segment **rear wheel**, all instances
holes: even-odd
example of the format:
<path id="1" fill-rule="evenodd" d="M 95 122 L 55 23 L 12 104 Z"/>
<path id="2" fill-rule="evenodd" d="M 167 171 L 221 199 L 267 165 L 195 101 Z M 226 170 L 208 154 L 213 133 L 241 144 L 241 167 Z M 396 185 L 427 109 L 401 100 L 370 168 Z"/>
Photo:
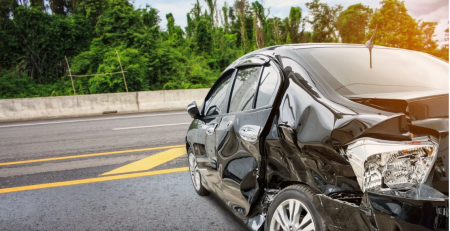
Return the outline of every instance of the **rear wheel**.
<path id="1" fill-rule="evenodd" d="M 188 157 L 189 159 L 189 170 L 194 188 L 199 195 L 201 196 L 205 196 L 209 195 L 209 191 L 202 185 L 201 180 L 201 175 L 198 169 L 197 162 L 195 157 L 191 149 L 190 148 Z"/>
<path id="2" fill-rule="evenodd" d="M 272 231 L 298 231 L 302 230 L 309 231 L 321 231 L 326 229 L 323 221 L 311 202 L 315 193 L 308 186 L 302 185 L 294 185 L 285 188 L 279 193 L 271 204 L 268 211 L 268 217 L 267 215 L 265 230 Z"/>

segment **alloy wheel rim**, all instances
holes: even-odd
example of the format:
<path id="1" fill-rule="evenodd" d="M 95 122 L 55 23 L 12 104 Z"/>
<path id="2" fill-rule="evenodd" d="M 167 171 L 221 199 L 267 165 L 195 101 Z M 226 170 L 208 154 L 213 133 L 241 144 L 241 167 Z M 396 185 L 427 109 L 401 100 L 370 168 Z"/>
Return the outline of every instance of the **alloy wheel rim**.
<path id="1" fill-rule="evenodd" d="M 315 227 L 313 218 L 309 210 L 303 203 L 298 200 L 294 199 L 289 199 L 282 202 L 275 210 L 271 220 L 270 227 L 270 231 L 315 231 Z"/>
<path id="2" fill-rule="evenodd" d="M 189 155 L 189 169 L 192 181 L 194 186 L 197 191 L 200 190 L 200 183 L 201 185 L 200 178 L 200 172 L 199 174 L 197 163 L 195 158 L 193 154 L 191 152 Z"/>

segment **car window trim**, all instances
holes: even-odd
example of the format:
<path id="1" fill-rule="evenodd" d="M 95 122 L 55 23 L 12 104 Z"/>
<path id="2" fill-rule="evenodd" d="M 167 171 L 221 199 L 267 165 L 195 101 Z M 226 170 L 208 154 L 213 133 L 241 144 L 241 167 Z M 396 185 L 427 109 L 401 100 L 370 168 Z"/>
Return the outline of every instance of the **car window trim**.
<path id="1" fill-rule="evenodd" d="M 270 58 L 267 57 L 262 55 L 255 55 L 257 56 L 252 56 L 247 58 L 247 59 L 241 61 L 234 67 L 237 69 L 248 67 L 257 66 L 263 66 L 267 65 L 270 61 Z M 249 61 L 250 61 L 250 63 L 246 62 Z"/>
<path id="2" fill-rule="evenodd" d="M 266 68 L 266 66 L 263 66 L 261 70 L 260 75 L 257 82 L 258 82 L 257 85 L 255 95 L 253 102 L 252 109 L 255 109 L 256 107 L 257 99 L 260 86 L 263 74 Z"/>
<path id="3" fill-rule="evenodd" d="M 256 109 L 257 97 L 259 92 L 259 88 L 261 84 L 262 76 L 262 75 L 267 67 L 272 67 L 276 70 L 280 70 L 277 67 L 276 63 L 272 61 L 271 61 L 265 65 L 261 73 L 257 89 L 257 91 L 254 103 L 253 109 Z M 276 85 L 275 88 L 276 91 L 274 91 L 269 102 L 269 103 L 270 108 L 273 104 L 275 100 L 277 94 L 281 85 L 281 80 L 282 76 L 277 71 L 277 76 L 278 80 Z"/>
<path id="4" fill-rule="evenodd" d="M 223 72 L 213 85 L 205 98 L 204 102 L 201 109 L 201 114 L 205 117 L 209 117 L 212 115 L 207 116 L 205 113 L 207 112 L 206 103 L 215 91 L 220 85 L 216 84 L 225 76 L 231 73 L 230 79 L 234 84 L 234 80 L 237 73 L 237 69 L 233 68 L 232 68 Z M 229 97 L 227 97 L 223 100 L 225 100 L 225 105 L 229 103 Z M 226 95 L 227 93 L 229 96 L 230 87 L 228 87 Z M 228 110 L 228 108 L 226 108 L 226 112 L 221 114 L 218 115 L 221 115 L 226 114 Z"/>
<path id="5" fill-rule="evenodd" d="M 253 110 L 255 105 L 256 99 L 256 94 L 259 88 L 259 82 L 264 69 L 264 65 L 268 64 L 266 63 L 259 65 L 261 64 L 242 66 L 240 67 L 235 69 L 236 71 L 231 89 L 229 93 L 229 98 L 228 107 L 226 113 L 229 114 L 230 114 L 230 106 L 232 94 L 234 90 L 235 82 L 240 69 L 256 67 L 261 67 L 261 68 L 257 82 L 258 82 L 258 86 L 257 84 L 255 95 L 252 104 L 252 108 Z M 247 111 L 249 111 L 248 109 Z"/>

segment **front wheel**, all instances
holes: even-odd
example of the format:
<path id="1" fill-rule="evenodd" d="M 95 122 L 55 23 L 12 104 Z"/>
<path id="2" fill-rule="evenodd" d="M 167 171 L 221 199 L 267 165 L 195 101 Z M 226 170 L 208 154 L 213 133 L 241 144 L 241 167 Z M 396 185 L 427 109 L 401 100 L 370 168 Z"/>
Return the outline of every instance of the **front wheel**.
<path id="1" fill-rule="evenodd" d="M 189 149 L 189 157 L 188 155 L 189 161 L 189 170 L 191 177 L 193 185 L 197 193 L 201 196 L 205 196 L 209 195 L 209 191 L 202 185 L 201 180 L 201 175 L 198 169 L 197 162 L 195 157 L 191 149 Z"/>
<path id="2" fill-rule="evenodd" d="M 323 221 L 313 205 L 312 200 L 315 193 L 308 186 L 302 185 L 294 185 L 285 188 L 278 194 L 271 204 L 268 211 L 268 217 L 267 215 L 265 230 L 272 231 L 314 231 L 321 231 L 326 229 Z"/>

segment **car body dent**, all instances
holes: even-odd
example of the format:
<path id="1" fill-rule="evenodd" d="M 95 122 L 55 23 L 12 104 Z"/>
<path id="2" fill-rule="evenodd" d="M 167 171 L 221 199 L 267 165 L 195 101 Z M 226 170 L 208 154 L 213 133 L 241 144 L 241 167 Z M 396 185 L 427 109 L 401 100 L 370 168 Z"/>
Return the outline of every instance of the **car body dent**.
<path id="1" fill-rule="evenodd" d="M 406 103 L 405 110 L 397 111 L 365 103 L 369 96 L 353 96 L 346 98 L 327 88 L 303 60 L 292 49 L 300 46 L 275 46 L 250 53 L 234 62 L 225 72 L 234 69 L 236 65 L 256 56 L 266 56 L 279 65 L 283 80 L 272 110 L 267 108 L 267 122 L 254 122 L 259 118 L 251 115 L 241 118 L 233 117 L 232 128 L 227 132 L 216 139 L 219 145 L 218 156 L 224 157 L 217 167 L 220 173 L 213 177 L 206 171 L 201 172 L 211 180 L 204 183 L 221 197 L 251 230 L 259 230 L 262 226 L 268 207 L 276 194 L 283 188 L 291 184 L 305 184 L 317 191 L 313 203 L 331 230 L 389 230 L 398 227 L 402 230 L 415 229 L 429 230 L 445 227 L 443 222 L 448 222 L 448 197 L 437 200 L 427 200 L 373 193 L 362 190 L 346 154 L 346 149 L 350 143 L 363 138 L 371 138 L 383 140 L 411 142 L 413 136 L 421 136 L 434 137 L 439 143 L 438 159 L 443 159 L 439 177 L 440 191 L 448 193 L 448 106 L 446 117 L 439 114 L 440 109 L 434 106 L 434 116 L 424 118 L 419 116 L 412 118 L 408 110 L 421 110 L 410 106 L 424 99 L 448 100 L 448 92 L 408 95 L 383 96 L 385 100 L 399 100 Z M 255 144 L 239 137 L 238 123 L 245 124 L 265 124 L 261 133 L 265 138 Z M 190 146 L 201 146 L 205 136 L 198 130 L 203 122 L 195 118 L 189 129 L 187 139 Z M 286 65 L 275 58 L 276 55 L 293 58 L 304 70 Z M 202 154 L 196 154 L 203 169 L 213 168 Z M 227 163 L 227 155 L 242 156 Z M 316 47 L 339 46 L 314 44 L 306 48 Z M 312 78 L 300 78 L 305 70 Z M 213 182 L 225 181 L 221 189 Z M 413 215 L 410 211 L 419 211 L 422 215 Z M 439 183 L 426 181 L 431 186 Z M 343 48 L 356 45 L 342 45 Z M 434 105 L 430 100 L 426 105 Z"/>

